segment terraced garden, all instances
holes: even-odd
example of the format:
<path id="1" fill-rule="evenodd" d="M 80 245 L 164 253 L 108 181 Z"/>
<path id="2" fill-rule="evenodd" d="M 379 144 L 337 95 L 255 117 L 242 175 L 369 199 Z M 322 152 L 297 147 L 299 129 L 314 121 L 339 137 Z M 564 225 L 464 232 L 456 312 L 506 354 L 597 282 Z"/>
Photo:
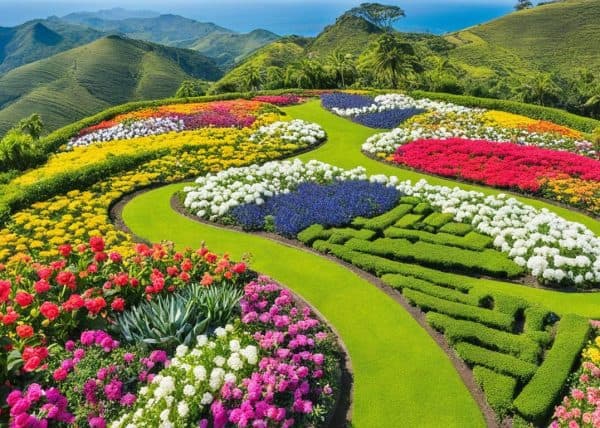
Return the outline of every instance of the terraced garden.
<path id="1" fill-rule="evenodd" d="M 84 304 L 82 327 L 98 316 L 116 325 L 115 337 L 127 337 L 119 314 L 139 306 L 140 295 L 129 290 L 131 279 L 138 277 L 150 296 L 183 292 L 187 283 L 198 281 L 210 289 L 223 281 L 238 286 L 248 281 L 236 261 L 249 262 L 252 269 L 273 278 L 311 304 L 332 327 L 347 349 L 352 372 L 351 411 L 345 416 L 355 426 L 494 426 L 503 421 L 514 426 L 566 424 L 574 420 L 595 422 L 594 398 L 579 398 L 575 383 L 570 404 L 555 408 L 569 391 L 569 376 L 583 361 L 589 388 L 597 388 L 593 367 L 600 363 L 593 344 L 581 355 L 595 331 L 590 319 L 600 319 L 597 246 L 600 223 L 582 211 L 593 211 L 594 199 L 572 200 L 578 211 L 549 202 L 550 194 L 502 196 L 504 190 L 461 183 L 428 175 L 382 162 L 377 152 L 364 156 L 365 142 L 381 131 L 347 119 L 364 113 L 325 110 L 319 100 L 306 100 L 298 105 L 282 108 L 288 117 L 261 105 L 226 104 L 214 113 L 205 107 L 164 107 L 174 128 L 124 137 L 118 123 L 108 121 L 72 140 L 71 148 L 49 160 L 57 164 L 62 157 L 74 157 L 73 167 L 103 156 L 128 147 L 156 147 L 155 157 L 110 173 L 89 187 L 77 184 L 64 204 L 60 192 L 12 215 L 2 232 L 5 267 L 0 278 L 10 282 L 15 273 L 13 251 L 27 251 L 40 261 L 64 257 L 64 244 L 83 245 L 101 265 L 114 247 L 132 267 L 140 256 L 149 257 L 146 264 L 174 279 L 155 290 L 159 282 L 129 269 L 127 284 L 99 289 L 78 279 Z M 276 426 L 330 423 L 344 425 L 343 419 L 325 417 L 337 405 L 327 398 L 328 389 L 342 390 L 335 377 L 338 351 L 319 345 L 298 345 L 299 335 L 284 348 L 325 354 L 325 378 L 317 366 L 307 365 L 317 375 L 298 391 L 302 401 L 289 401 L 286 388 L 277 397 L 259 397 L 275 410 L 260 412 L 249 384 L 230 377 L 212 391 L 210 402 L 200 405 L 184 397 L 181 409 L 158 396 L 149 402 L 141 392 L 135 405 L 93 415 L 115 426 L 138 426 L 141 415 L 187 427 L 190 404 L 197 405 L 202 416 L 189 416 L 218 427 L 221 420 L 236 427 L 257 419 Z M 45 340 L 63 341 L 82 329 L 74 326 L 60 296 L 54 297 L 61 314 L 44 323 L 19 302 L 10 283 L 3 313 L 17 310 L 21 318 L 14 324 L 35 326 L 35 333 L 26 337 L 9 333 L 24 364 L 24 347 L 44 348 Z M 448 109 L 452 115 L 463 114 L 461 109 L 392 98 L 368 113 L 368 123 L 402 127 L 420 120 L 420 109 Z M 214 266 L 200 265 L 191 255 L 131 248 L 132 236 L 152 242 L 171 241 L 180 250 L 198 247 L 202 241 L 212 252 L 229 254 Z M 248 304 L 254 284 L 242 299 L 240 343 L 252 346 L 243 335 L 253 333 L 260 358 L 288 358 L 283 352 L 271 357 L 261 338 L 289 324 L 254 325 Z M 559 147 L 591 160 L 595 155 L 583 135 L 571 129 Z M 16 192 L 27 192 L 30 179 L 50 180 L 63 173 L 44 166 L 17 178 Z M 71 395 L 55 372 L 53 381 L 45 380 L 42 366 L 27 370 L 20 375 L 47 388 L 55 383 L 60 393 Z M 189 257 L 196 265 L 190 278 L 171 262 L 163 258 Z M 527 146 L 557 141 L 538 131 L 522 135 Z M 67 254 L 68 271 L 86 268 L 88 262 Z M 251 360 L 241 377 L 265 376 L 263 363 L 253 370 Z M 263 162 L 304 150 L 293 162 Z M 96 310 L 89 301 L 101 296 L 111 308 Z M 224 129 L 213 119 L 224 117 L 239 129 Z M 166 348 L 149 340 L 140 352 Z M 188 349 L 178 348 L 174 361 L 188 358 Z M 89 228 L 76 217 L 83 213 L 96 224 Z M 21 415 L 13 410 L 21 398 L 10 398 L 11 418 Z M 106 235 L 106 250 L 97 248 L 97 235 Z M 137 121 L 157 114 L 150 111 L 132 114 Z M 178 376 L 175 371 L 157 372 L 159 385 L 166 376 Z M 163 183 L 161 187 L 122 197 L 144 187 Z M 113 283 L 121 273 L 107 261 Z M 238 400 L 226 394 L 237 385 L 241 388 Z M 34 303 L 46 300 L 43 292 L 32 293 Z M 37 287 L 37 280 L 26 280 L 20 288 Z M 49 281 L 61 286 L 62 277 L 50 275 Z M 158 402 L 164 414 L 149 409 Z M 196 182 L 167 183 L 197 177 Z M 111 210 L 120 232 L 107 216 Z M 63 230 L 51 237 L 43 230 Z M 393 110 L 393 125 L 384 116 Z M 5 203 L 16 208 L 18 197 Z M 205 346 L 192 340 L 187 347 Z M 412 115 L 397 112 L 416 108 Z M 82 417 L 92 427 L 92 416 Z M 324 326 L 307 333 L 327 331 Z M 583 179 L 574 173 L 568 180 Z M 414 184 L 424 178 L 429 184 Z"/>

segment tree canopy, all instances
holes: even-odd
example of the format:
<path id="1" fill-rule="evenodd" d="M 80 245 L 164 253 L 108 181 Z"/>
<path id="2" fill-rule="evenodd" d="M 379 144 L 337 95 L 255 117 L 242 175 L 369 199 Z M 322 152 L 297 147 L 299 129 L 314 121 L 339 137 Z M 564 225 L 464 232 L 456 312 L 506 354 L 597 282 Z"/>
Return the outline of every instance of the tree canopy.
<path id="1" fill-rule="evenodd" d="M 517 5 L 516 3 L 515 8 L 517 11 L 527 9 L 533 7 L 533 5 L 532 1 L 528 0 L 518 0 Z"/>
<path id="2" fill-rule="evenodd" d="M 363 3 L 358 6 L 351 9 L 347 12 L 347 15 L 357 16 L 366 20 L 378 27 L 387 30 L 392 29 L 393 24 L 401 18 L 406 16 L 404 10 L 397 6 L 385 5 L 378 3 Z"/>

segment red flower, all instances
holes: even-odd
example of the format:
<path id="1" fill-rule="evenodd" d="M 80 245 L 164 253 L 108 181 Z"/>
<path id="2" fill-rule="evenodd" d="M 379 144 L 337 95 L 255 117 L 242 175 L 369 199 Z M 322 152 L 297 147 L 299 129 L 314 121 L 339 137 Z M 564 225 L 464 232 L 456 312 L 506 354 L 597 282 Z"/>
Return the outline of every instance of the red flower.
<path id="1" fill-rule="evenodd" d="M 7 311 L 7 314 L 2 317 L 2 321 L 4 325 L 10 325 L 14 323 L 19 318 L 19 314 L 13 310 L 11 309 Z"/>
<path id="2" fill-rule="evenodd" d="M 95 252 L 100 252 L 104 251 L 105 245 L 103 238 L 99 236 L 95 236 L 97 237 L 91 237 L 89 241 L 90 248 Z"/>
<path id="3" fill-rule="evenodd" d="M 0 303 L 4 303 L 7 301 L 10 294 L 11 288 L 11 282 L 7 280 L 0 280 Z"/>
<path id="4" fill-rule="evenodd" d="M 96 252 L 96 254 L 94 256 L 94 260 L 99 263 L 106 262 L 104 261 L 108 260 L 108 254 L 107 254 L 104 252 Z"/>
<path id="5" fill-rule="evenodd" d="M 67 370 L 61 367 L 57 369 L 56 369 L 53 374 L 53 378 L 55 381 L 59 381 L 59 382 L 64 380 L 67 378 L 68 374 Z"/>
<path id="6" fill-rule="evenodd" d="M 49 353 L 47 348 L 42 346 L 38 347 L 34 347 L 26 346 L 23 351 L 22 356 L 23 360 L 28 362 L 31 358 L 36 357 L 40 360 L 41 360 L 45 359 L 48 355 Z"/>
<path id="7" fill-rule="evenodd" d="M 106 302 L 103 297 L 95 297 L 97 298 L 87 299 L 85 302 L 85 306 L 87 310 L 91 313 L 95 315 L 99 313 L 100 311 L 106 307 Z"/>
<path id="8" fill-rule="evenodd" d="M 174 277 L 178 275 L 179 271 L 177 267 L 175 266 L 168 266 L 167 269 L 167 274 L 172 277 Z"/>
<path id="9" fill-rule="evenodd" d="M 181 263 L 181 267 L 182 271 L 187 272 L 191 271 L 193 267 L 193 264 L 191 260 L 190 259 L 186 259 Z"/>
<path id="10" fill-rule="evenodd" d="M 238 263 L 234 265 L 233 270 L 235 273 L 240 274 L 244 273 L 246 271 L 246 267 L 245 263 Z"/>
<path id="11" fill-rule="evenodd" d="M 14 301 L 22 307 L 24 308 L 28 306 L 33 302 L 34 298 L 31 294 L 21 291 L 20 291 L 18 292 L 17 292 Z"/>
<path id="12" fill-rule="evenodd" d="M 63 310 L 67 311 L 68 312 L 75 311 L 79 309 L 84 306 L 84 302 L 83 298 L 79 295 L 77 294 L 72 294 L 67 301 L 66 301 L 62 304 Z"/>
<path id="13" fill-rule="evenodd" d="M 129 282 L 129 278 L 128 274 L 124 272 L 120 272 L 114 277 L 113 282 L 116 285 L 121 287 L 125 287 Z"/>
<path id="14" fill-rule="evenodd" d="M 72 272 L 68 271 L 62 271 L 60 272 L 59 272 L 56 278 L 57 283 L 61 285 L 66 286 L 72 290 L 76 289 L 76 277 Z"/>
<path id="15" fill-rule="evenodd" d="M 37 356 L 34 356 L 27 360 L 23 368 L 25 372 L 31 372 L 37 369 L 43 360 Z"/>
<path id="16" fill-rule="evenodd" d="M 30 337 L 34 334 L 34 330 L 33 329 L 30 325 L 24 324 L 16 327 L 16 332 L 17 334 L 20 338 L 25 339 Z"/>
<path id="17" fill-rule="evenodd" d="M 57 318 L 60 314 L 60 310 L 58 306 L 55 304 L 47 301 L 42 304 L 40 308 L 40 312 L 48 319 L 52 321 Z"/>
<path id="18" fill-rule="evenodd" d="M 115 252 L 111 252 L 109 257 L 113 263 L 121 263 L 122 261 L 122 257 L 119 253 Z"/>
<path id="19" fill-rule="evenodd" d="M 206 287 L 210 286 L 213 282 L 214 280 L 213 278 L 209 273 L 205 272 L 200 282 L 200 284 Z"/>
<path id="20" fill-rule="evenodd" d="M 204 256 L 205 260 L 210 263 L 214 263 L 217 259 L 217 255 L 213 253 L 206 253 Z"/>
<path id="21" fill-rule="evenodd" d="M 42 280 L 48 280 L 51 276 L 54 270 L 48 267 L 44 267 L 39 269 L 38 269 L 36 273 L 37 273 L 39 279 Z"/>
<path id="22" fill-rule="evenodd" d="M 114 311 L 121 312 L 124 310 L 125 306 L 125 300 L 122 298 L 118 297 L 111 303 L 111 307 Z"/>
<path id="23" fill-rule="evenodd" d="M 191 277 L 187 272 L 182 272 L 179 276 L 179 277 L 183 282 L 187 282 L 190 281 Z"/>
<path id="24" fill-rule="evenodd" d="M 69 257 L 72 251 L 72 246 L 68 244 L 64 244 L 66 245 L 61 245 L 58 250 L 61 255 L 62 256 L 66 258 Z"/>
<path id="25" fill-rule="evenodd" d="M 36 293 L 41 294 L 42 294 L 50 290 L 50 285 L 47 280 L 42 279 L 42 280 L 36 282 L 34 286 L 35 288 Z"/>

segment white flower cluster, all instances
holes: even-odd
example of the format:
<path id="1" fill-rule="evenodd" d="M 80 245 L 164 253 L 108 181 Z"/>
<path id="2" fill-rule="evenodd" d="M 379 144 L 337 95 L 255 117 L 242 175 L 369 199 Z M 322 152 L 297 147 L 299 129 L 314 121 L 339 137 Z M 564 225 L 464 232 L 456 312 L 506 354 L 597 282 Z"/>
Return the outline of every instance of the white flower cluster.
<path id="1" fill-rule="evenodd" d="M 233 168 L 199 178 L 195 181 L 196 185 L 183 188 L 186 195 L 184 202 L 184 206 L 200 218 L 214 220 L 225 215 L 232 208 L 239 205 L 251 203 L 262 204 L 265 199 L 281 193 L 288 193 L 296 188 L 300 184 L 306 182 L 329 183 L 335 180 L 349 180 L 368 179 L 364 168 L 356 168 L 348 171 L 314 160 L 304 163 L 297 159 L 293 161 L 275 161 L 266 163 L 262 165 L 252 165 L 247 167 Z"/>
<path id="2" fill-rule="evenodd" d="M 344 117 L 352 117 L 364 114 L 380 112 L 399 109 L 406 109 L 413 108 L 422 109 L 428 111 L 436 111 L 444 113 L 462 113 L 480 111 L 480 110 L 457 105 L 450 103 L 435 101 L 425 98 L 417 100 L 407 95 L 403 94 L 392 93 L 378 96 L 374 98 L 374 103 L 368 106 L 357 108 L 349 108 L 345 109 L 337 108 L 333 108 L 332 111 L 337 114 Z"/>
<path id="3" fill-rule="evenodd" d="M 117 140 L 124 140 L 153 135 L 158 135 L 173 132 L 180 132 L 184 130 L 185 126 L 183 120 L 169 117 L 160 117 L 122 123 L 108 128 L 98 130 L 70 140 L 67 144 L 67 149 L 72 149 L 78 147 L 85 147 L 95 143 L 112 141 Z"/>
<path id="4" fill-rule="evenodd" d="M 527 267 L 536 278 L 543 282 L 595 286 L 600 285 L 600 238 L 584 226 L 578 223 L 568 221 L 545 209 L 538 210 L 505 195 L 487 196 L 480 192 L 463 190 L 457 187 L 453 188 L 429 185 L 424 179 L 413 185 L 410 181 L 400 183 L 396 188 L 403 193 L 425 199 L 434 207 L 445 213 L 453 213 L 456 221 L 470 223 L 480 232 L 494 238 L 494 246 L 501 251 L 507 253 L 517 264 Z"/>
<path id="5" fill-rule="evenodd" d="M 250 136 L 250 141 L 259 144 L 272 141 L 312 146 L 325 140 L 326 134 L 322 127 L 315 123 L 311 123 L 297 119 L 290 121 L 279 121 L 266 125 L 262 126 Z"/>
<path id="6" fill-rule="evenodd" d="M 176 355 L 169 366 L 156 375 L 151 384 L 141 388 L 134 409 L 112 423 L 110 428 L 139 428 L 146 427 L 171 428 L 185 426 L 195 426 L 198 420 L 191 420 L 190 409 L 194 409 L 194 414 L 198 414 L 197 410 L 206 408 L 213 402 L 214 397 L 225 383 L 236 385 L 251 374 L 259 359 L 258 349 L 248 335 L 235 332 L 233 326 L 227 324 L 226 328 L 217 328 L 215 340 L 210 340 L 204 335 L 197 337 L 197 346 L 190 351 L 186 346 L 182 345 L 177 348 Z"/>

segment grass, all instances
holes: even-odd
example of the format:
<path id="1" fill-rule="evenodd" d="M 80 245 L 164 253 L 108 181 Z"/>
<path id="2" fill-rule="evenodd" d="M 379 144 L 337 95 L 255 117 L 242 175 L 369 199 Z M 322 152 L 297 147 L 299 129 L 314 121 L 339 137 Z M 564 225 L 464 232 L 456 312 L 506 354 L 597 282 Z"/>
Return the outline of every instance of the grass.
<path id="1" fill-rule="evenodd" d="M 170 208 L 170 197 L 185 186 L 177 184 L 150 191 L 133 199 L 124 209 L 123 218 L 133 232 L 151 241 L 170 240 L 181 246 L 197 246 L 204 240 L 213 251 L 228 252 L 235 258 L 240 258 L 246 250 L 253 255 L 253 268 L 270 276 L 290 287 L 316 307 L 335 327 L 348 348 L 355 373 L 355 389 L 353 423 L 357 426 L 484 426 L 484 420 L 476 404 L 445 355 L 427 334 L 397 303 L 363 279 L 337 264 L 314 254 L 260 237 L 193 222 Z M 369 159 L 360 152 L 360 146 L 374 131 L 334 115 L 322 109 L 316 100 L 301 105 L 287 108 L 287 113 L 294 117 L 319 123 L 328 132 L 329 142 L 316 150 L 298 157 L 304 160 L 316 159 L 346 168 L 365 166 L 370 174 L 382 173 L 412 180 L 427 178 L 430 183 L 455 186 L 454 182 L 401 169 Z M 497 281 L 462 277 L 463 283 L 482 291 L 496 291 L 526 298 L 532 302 L 541 303 L 559 314 L 576 313 L 587 317 L 600 318 L 600 293 L 566 293 L 538 289 Z M 600 233 L 600 223 L 582 214 L 536 200 L 518 197 L 522 201 L 540 208 L 545 207 L 570 220 L 584 223 L 596 233 Z M 464 188 L 478 190 L 488 194 L 501 193 L 493 189 L 460 184 Z"/>

